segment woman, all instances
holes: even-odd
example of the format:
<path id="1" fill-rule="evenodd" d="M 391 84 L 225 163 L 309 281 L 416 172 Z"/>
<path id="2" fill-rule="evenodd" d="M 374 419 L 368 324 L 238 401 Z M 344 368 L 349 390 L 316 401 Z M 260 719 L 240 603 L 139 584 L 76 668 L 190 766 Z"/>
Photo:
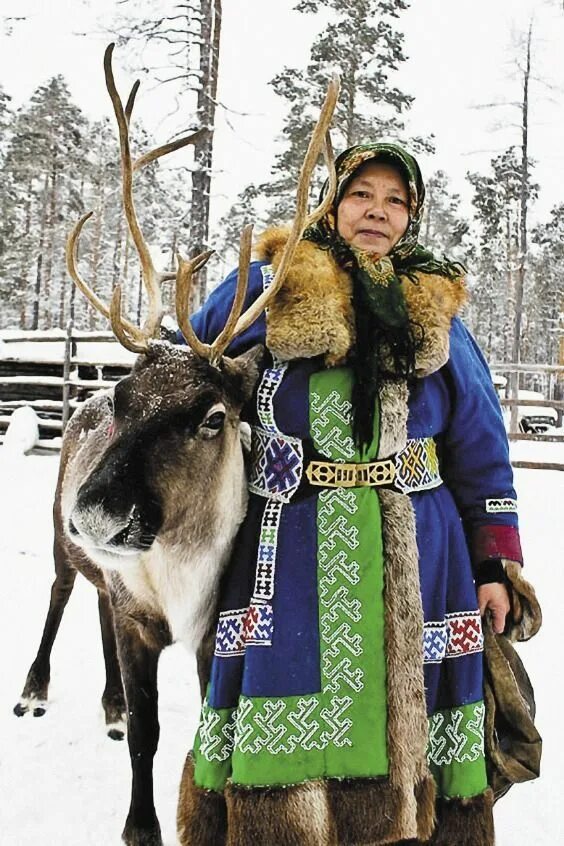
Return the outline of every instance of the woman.
<path id="1" fill-rule="evenodd" d="M 417 243 L 425 192 L 417 162 L 397 145 L 375 144 L 350 148 L 336 160 L 338 188 L 330 212 L 306 232 L 283 287 L 264 316 L 235 341 L 229 353 L 236 354 L 256 343 L 265 343 L 269 354 L 250 416 L 253 432 L 249 509 L 221 590 L 219 619 L 211 677 L 195 744 L 184 773 L 179 808 L 179 831 L 182 844 L 243 846 L 430 843 L 442 846 L 490 846 L 494 843 L 491 798 L 484 759 L 481 614 L 490 613 L 495 631 L 503 631 L 510 605 L 503 562 L 521 562 L 515 499 L 507 443 L 498 403 L 484 359 L 457 315 L 466 298 L 460 265 L 437 259 Z M 246 306 L 268 286 L 287 236 L 283 229 L 264 234 L 251 270 Z M 199 337 L 210 342 L 224 323 L 236 282 L 234 273 L 213 294 L 193 322 Z"/>

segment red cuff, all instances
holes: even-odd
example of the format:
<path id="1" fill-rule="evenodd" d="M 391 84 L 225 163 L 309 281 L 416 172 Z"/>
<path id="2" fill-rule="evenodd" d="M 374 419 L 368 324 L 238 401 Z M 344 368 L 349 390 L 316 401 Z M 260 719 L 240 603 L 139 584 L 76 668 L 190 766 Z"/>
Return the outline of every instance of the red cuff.
<path id="1" fill-rule="evenodd" d="M 520 542 L 519 531 L 516 527 L 497 525 L 484 525 L 474 528 L 471 546 L 471 555 L 474 563 L 493 558 L 504 558 L 522 563 L 523 559 Z"/>

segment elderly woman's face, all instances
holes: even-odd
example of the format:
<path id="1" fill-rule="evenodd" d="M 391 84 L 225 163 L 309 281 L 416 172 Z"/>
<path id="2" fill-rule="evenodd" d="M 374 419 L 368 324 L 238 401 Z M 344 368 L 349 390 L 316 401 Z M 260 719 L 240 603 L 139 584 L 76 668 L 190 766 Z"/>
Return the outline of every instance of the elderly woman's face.
<path id="1" fill-rule="evenodd" d="M 409 198 L 406 184 L 396 168 L 386 163 L 374 161 L 370 161 L 358 169 L 348 185 L 337 209 L 337 229 L 342 238 L 351 245 L 381 257 L 389 253 L 407 229 L 409 218 Z"/>

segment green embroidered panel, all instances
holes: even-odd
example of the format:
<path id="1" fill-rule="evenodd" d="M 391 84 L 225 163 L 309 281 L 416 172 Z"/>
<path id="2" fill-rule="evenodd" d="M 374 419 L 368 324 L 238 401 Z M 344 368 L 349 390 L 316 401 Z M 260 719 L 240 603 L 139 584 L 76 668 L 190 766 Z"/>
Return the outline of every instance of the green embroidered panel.
<path id="1" fill-rule="evenodd" d="M 222 791 L 231 773 L 231 756 L 233 748 L 233 740 L 235 724 L 235 709 L 216 709 L 209 707 L 207 699 L 203 703 L 200 719 L 193 750 L 195 765 L 195 782 L 198 786 L 217 791 Z"/>
<path id="2" fill-rule="evenodd" d="M 485 708 L 483 700 L 466 705 L 437 711 L 429 718 L 428 764 L 435 778 L 440 795 L 450 798 L 457 797 L 469 797 L 482 793 L 487 787 L 487 780 L 484 753 L 484 724 Z"/>
<path id="3" fill-rule="evenodd" d="M 353 441 L 351 428 L 352 412 L 351 398 L 353 377 L 350 368 L 334 368 L 313 374 L 310 378 L 310 430 L 316 449 L 330 460 L 341 462 L 375 461 L 379 442 L 379 414 L 375 414 L 373 442 L 360 454 Z"/>

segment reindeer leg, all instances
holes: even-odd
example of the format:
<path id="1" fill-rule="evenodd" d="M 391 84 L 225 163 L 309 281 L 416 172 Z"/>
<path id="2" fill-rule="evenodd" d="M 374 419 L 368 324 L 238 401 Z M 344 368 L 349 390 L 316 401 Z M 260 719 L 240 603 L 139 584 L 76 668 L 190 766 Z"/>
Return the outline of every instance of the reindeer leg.
<path id="1" fill-rule="evenodd" d="M 50 655 L 59 627 L 63 613 L 73 588 L 76 576 L 76 570 L 69 564 L 63 551 L 55 543 L 55 554 L 56 576 L 51 589 L 50 603 L 39 648 L 35 659 L 30 667 L 21 697 L 13 710 L 17 716 L 22 716 L 31 710 L 36 717 L 43 716 L 47 708 L 47 700 L 50 677 Z"/>
<path id="2" fill-rule="evenodd" d="M 99 588 L 98 595 L 99 616 L 106 673 L 106 682 L 102 697 L 102 704 L 104 711 L 108 737 L 114 740 L 123 740 L 125 734 L 126 718 L 126 707 L 121 674 L 118 657 L 116 639 L 111 601 L 107 592 Z"/>
<path id="3" fill-rule="evenodd" d="M 132 785 L 131 802 L 122 837 L 127 846 L 162 846 L 161 831 L 154 807 L 153 786 L 153 759 L 158 746 L 159 732 L 158 709 L 157 670 L 160 648 L 148 644 L 135 624 L 130 620 L 124 620 L 118 613 L 115 617 L 119 655 L 127 706 L 127 732 L 132 771 Z"/>

